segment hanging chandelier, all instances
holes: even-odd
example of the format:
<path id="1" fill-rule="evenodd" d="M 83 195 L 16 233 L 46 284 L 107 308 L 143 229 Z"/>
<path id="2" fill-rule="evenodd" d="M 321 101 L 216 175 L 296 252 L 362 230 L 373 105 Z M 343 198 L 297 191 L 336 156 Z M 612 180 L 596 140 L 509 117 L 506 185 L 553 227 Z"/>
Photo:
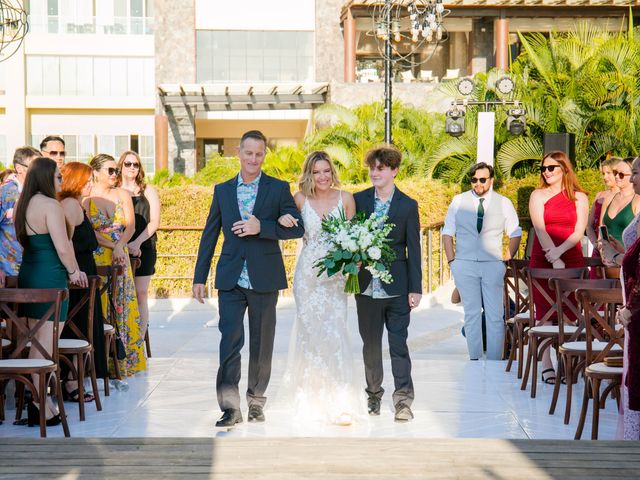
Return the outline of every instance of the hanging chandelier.
<path id="1" fill-rule="evenodd" d="M 18 50 L 22 43 L 28 30 L 27 12 L 17 0 L 0 0 L 0 62 L 8 59 Z"/>

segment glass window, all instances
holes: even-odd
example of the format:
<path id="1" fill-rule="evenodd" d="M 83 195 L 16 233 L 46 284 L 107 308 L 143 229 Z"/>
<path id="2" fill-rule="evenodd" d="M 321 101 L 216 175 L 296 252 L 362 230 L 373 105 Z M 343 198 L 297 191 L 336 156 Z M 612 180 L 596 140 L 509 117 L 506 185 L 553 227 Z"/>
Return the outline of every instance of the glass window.
<path id="1" fill-rule="evenodd" d="M 196 32 L 197 82 L 243 82 L 308 81 L 313 79 L 313 32 L 253 31 L 219 31 L 200 30 Z"/>
<path id="2" fill-rule="evenodd" d="M 110 96 L 110 91 L 109 85 L 110 81 L 110 66 L 108 58 L 95 57 L 93 61 L 94 94 L 97 96 Z"/>
<path id="3" fill-rule="evenodd" d="M 129 136 L 128 135 L 124 136 L 115 136 L 115 154 L 114 156 L 117 161 L 122 153 L 123 152 L 130 149 Z"/>
<path id="4" fill-rule="evenodd" d="M 115 157 L 115 136 L 111 135 L 98 135 L 97 138 L 97 153 L 102 153 L 111 155 Z"/>
<path id="5" fill-rule="evenodd" d="M 43 95 L 51 95 L 55 96 L 60 94 L 60 84 L 59 57 L 42 56 L 43 82 Z"/>
<path id="6" fill-rule="evenodd" d="M 152 175 L 155 171 L 154 138 L 153 136 L 148 136 L 141 135 L 139 138 L 139 154 L 146 174 Z"/>
<path id="7" fill-rule="evenodd" d="M 62 135 L 63 139 L 65 143 L 65 149 L 66 155 L 65 160 L 66 162 L 77 161 L 78 156 L 77 153 L 77 144 L 75 135 Z"/>
<path id="8" fill-rule="evenodd" d="M 43 80 L 42 61 L 42 57 L 34 56 L 27 56 L 27 95 L 43 95 Z"/>
<path id="9" fill-rule="evenodd" d="M 60 95 L 77 95 L 77 66 L 75 57 L 60 57 Z"/>
<path id="10" fill-rule="evenodd" d="M 127 60 L 123 58 L 111 58 L 110 61 L 110 93 L 114 96 L 127 96 Z"/>
<path id="11" fill-rule="evenodd" d="M 144 79 L 143 70 L 143 63 L 142 59 L 130 58 L 127 61 L 126 79 L 127 83 L 127 95 L 132 96 L 144 96 L 143 83 Z"/>
<path id="12" fill-rule="evenodd" d="M 143 95 L 150 95 L 154 96 L 156 87 L 155 82 L 155 60 L 152 58 L 146 58 L 142 60 L 143 64 L 143 80 L 142 84 L 143 88 Z"/>
<path id="13" fill-rule="evenodd" d="M 89 96 L 93 95 L 94 77 L 93 62 L 93 58 L 89 57 L 77 57 L 76 61 L 77 89 L 76 94 L 80 96 Z"/>
<path id="14" fill-rule="evenodd" d="M 83 162 L 87 163 L 94 155 L 94 139 L 93 135 L 77 135 L 77 160 Z"/>

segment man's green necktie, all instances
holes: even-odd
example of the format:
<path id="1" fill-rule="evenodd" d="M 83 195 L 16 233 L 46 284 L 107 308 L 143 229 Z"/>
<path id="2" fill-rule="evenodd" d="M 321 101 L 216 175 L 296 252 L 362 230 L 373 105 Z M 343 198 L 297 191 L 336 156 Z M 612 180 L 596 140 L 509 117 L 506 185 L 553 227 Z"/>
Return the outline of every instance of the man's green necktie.
<path id="1" fill-rule="evenodd" d="M 477 212 L 477 229 L 478 233 L 480 233 L 482 229 L 485 210 L 484 211 L 483 203 L 485 199 L 481 198 L 479 200 L 479 206 Z"/>

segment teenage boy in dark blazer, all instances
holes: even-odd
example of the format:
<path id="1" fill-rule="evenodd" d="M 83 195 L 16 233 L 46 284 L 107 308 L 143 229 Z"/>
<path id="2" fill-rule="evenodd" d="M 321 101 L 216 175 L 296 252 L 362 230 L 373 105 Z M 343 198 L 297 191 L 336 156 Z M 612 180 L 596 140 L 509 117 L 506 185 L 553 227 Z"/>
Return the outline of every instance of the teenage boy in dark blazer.
<path id="1" fill-rule="evenodd" d="M 368 400 L 368 411 L 370 415 L 379 415 L 381 399 L 384 392 L 383 385 L 382 337 L 386 326 L 395 388 L 393 395 L 396 422 L 408 422 L 414 417 L 410 407 L 415 396 L 411 374 L 411 361 L 407 344 L 407 336 L 411 310 L 419 305 L 422 292 L 422 283 L 419 216 L 417 202 L 399 190 L 394 183 L 401 161 L 401 153 L 391 145 L 369 150 L 364 160 L 368 166 L 372 187 L 354 195 L 357 212 L 363 212 L 368 216 L 388 217 L 387 222 L 395 225 L 389 235 L 396 257 L 390 268 L 393 281 L 388 285 L 372 277 L 366 269 L 360 269 L 359 280 L 362 293 L 355 296 L 360 334 L 363 341 L 363 354 Z"/>

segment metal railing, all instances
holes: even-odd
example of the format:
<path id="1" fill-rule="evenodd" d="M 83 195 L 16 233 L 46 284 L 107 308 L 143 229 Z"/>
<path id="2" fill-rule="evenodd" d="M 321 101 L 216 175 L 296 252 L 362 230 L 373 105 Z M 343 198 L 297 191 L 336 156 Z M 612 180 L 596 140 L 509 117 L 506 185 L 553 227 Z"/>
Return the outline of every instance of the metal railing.
<path id="1" fill-rule="evenodd" d="M 442 235 L 443 222 L 436 222 L 421 229 L 421 242 L 423 278 L 423 286 L 428 294 L 450 279 L 450 273 L 445 258 Z M 207 277 L 206 288 L 208 296 L 212 297 L 214 292 L 215 270 L 215 265 L 219 257 L 219 253 L 215 252 L 213 257 L 212 266 Z M 204 227 L 196 226 L 162 226 L 157 231 L 172 232 L 178 231 L 191 232 L 202 232 Z M 195 266 L 196 253 L 160 253 L 156 256 L 160 259 L 193 259 L 193 266 Z M 154 281 L 171 280 L 193 280 L 192 269 L 189 275 L 154 275 Z M 284 260 L 296 256 L 296 249 L 289 246 L 297 243 L 295 241 L 281 242 Z"/>

